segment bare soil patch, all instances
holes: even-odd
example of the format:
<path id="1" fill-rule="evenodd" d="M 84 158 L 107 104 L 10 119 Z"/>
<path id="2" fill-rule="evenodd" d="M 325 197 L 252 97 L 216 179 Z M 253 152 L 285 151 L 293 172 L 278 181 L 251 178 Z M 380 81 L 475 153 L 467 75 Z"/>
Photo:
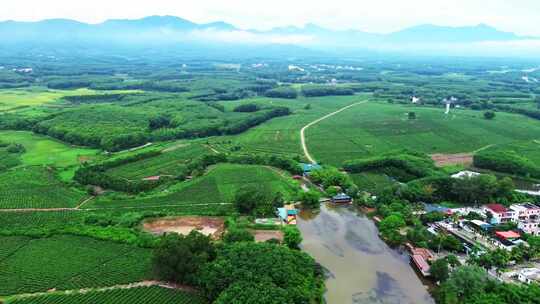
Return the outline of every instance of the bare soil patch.
<path id="1" fill-rule="evenodd" d="M 153 219 L 143 223 L 143 229 L 153 234 L 160 235 L 166 233 L 177 233 L 182 235 L 186 235 L 195 230 L 205 235 L 210 236 L 215 239 L 219 239 L 224 231 L 224 219 L 217 217 L 169 217 L 165 218 Z"/>
<path id="2" fill-rule="evenodd" d="M 471 153 L 458 153 L 456 154 L 432 154 L 431 157 L 435 162 L 436 166 L 441 167 L 451 165 L 463 165 L 467 166 L 472 165 L 473 161 L 473 154 Z"/>
<path id="3" fill-rule="evenodd" d="M 283 241 L 283 235 L 282 231 L 276 230 L 251 230 L 251 232 L 254 236 L 256 242 L 263 242 L 267 241 L 271 239 L 276 239 L 280 241 Z"/>

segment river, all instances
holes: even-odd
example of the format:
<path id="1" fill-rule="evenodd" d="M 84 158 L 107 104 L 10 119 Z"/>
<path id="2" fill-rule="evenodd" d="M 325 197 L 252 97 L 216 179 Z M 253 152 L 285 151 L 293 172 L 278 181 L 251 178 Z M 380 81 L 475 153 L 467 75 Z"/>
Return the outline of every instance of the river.
<path id="1" fill-rule="evenodd" d="M 327 291 L 325 297 L 328 304 L 360 304 L 397 303 L 410 304 L 435 303 L 428 292 L 428 287 L 424 285 L 409 264 L 408 256 L 390 248 L 378 237 L 377 229 L 373 222 L 362 214 L 355 212 L 352 207 L 335 207 L 322 205 L 319 213 L 314 214 L 308 211 L 302 211 L 298 220 L 298 227 L 301 231 L 303 236 L 302 249 L 315 258 L 329 273 L 326 283 Z"/>

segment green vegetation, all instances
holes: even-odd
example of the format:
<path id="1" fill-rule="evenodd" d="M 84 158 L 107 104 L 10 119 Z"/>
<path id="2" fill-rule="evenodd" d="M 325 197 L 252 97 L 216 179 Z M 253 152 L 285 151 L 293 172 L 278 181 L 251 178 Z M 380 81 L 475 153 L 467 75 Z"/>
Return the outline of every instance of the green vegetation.
<path id="1" fill-rule="evenodd" d="M 139 208 L 175 206 L 206 205 L 217 212 L 230 205 L 234 200 L 237 190 L 246 185 L 257 185 L 257 187 L 267 187 L 273 193 L 281 193 L 287 198 L 295 193 L 294 187 L 288 179 L 283 177 L 277 172 L 267 167 L 251 165 L 220 164 L 208 169 L 208 173 L 200 178 L 196 178 L 190 181 L 179 183 L 171 187 L 164 193 L 158 189 L 158 191 L 135 197 L 126 195 L 113 194 L 100 197 L 85 205 L 85 208 L 99 208 L 112 209 L 122 207 L 130 207 Z"/>
<path id="2" fill-rule="evenodd" d="M 150 271 L 150 262 L 151 254 L 148 250 L 132 246 L 74 236 L 58 236 L 36 239 L 16 237 L 1 237 L 3 246 L 0 262 L 0 281 L 4 282 L 0 285 L 0 295 L 9 295 L 45 291 L 54 288 L 62 290 L 109 286 L 140 281 L 152 278 Z"/>
<path id="3" fill-rule="evenodd" d="M 320 300 L 321 292 L 319 281 L 321 273 L 316 270 L 315 262 L 308 255 L 297 250 L 292 250 L 280 245 L 264 243 L 240 242 L 225 246 L 218 251 L 217 258 L 203 269 L 200 278 L 202 288 L 209 297 L 217 303 L 262 303 L 259 299 L 266 299 L 268 304 L 273 302 L 269 295 L 275 295 L 285 303 L 307 303 Z M 264 286 L 264 288 L 259 289 L 255 286 Z"/>
<path id="4" fill-rule="evenodd" d="M 474 164 L 476 167 L 527 177 L 536 178 L 540 178 L 540 155 L 538 152 L 540 145 L 537 141 L 524 141 L 522 142 L 515 142 L 508 144 L 495 146 L 480 152 L 474 156 Z"/>
<path id="5" fill-rule="evenodd" d="M 55 293 L 39 296 L 15 298 L 8 300 L 5 304 L 94 304 L 98 303 L 107 304 L 145 304 L 149 303 L 160 304 L 167 304 L 171 303 L 184 304 L 203 304 L 207 303 L 205 299 L 196 294 L 186 292 L 172 289 L 152 286 L 153 287 L 144 287 L 125 289 L 117 289 L 101 291 L 93 291 L 81 293 L 71 293 L 67 294 Z"/>
<path id="6" fill-rule="evenodd" d="M 449 115 L 445 115 L 443 109 L 375 103 L 368 103 L 353 107 L 312 127 L 306 131 L 307 144 L 314 157 L 321 162 L 339 166 L 347 160 L 374 157 L 396 150 L 404 149 L 426 153 L 449 153 L 470 152 L 494 144 L 506 144 L 518 140 L 529 140 L 536 139 L 540 130 L 540 122 L 520 116 L 503 113 L 499 113 L 498 119 L 491 121 L 486 120 L 477 112 L 465 110 L 452 110 Z M 407 119 L 407 115 L 413 108 L 416 113 L 417 118 L 413 120 Z"/>
<path id="7" fill-rule="evenodd" d="M 57 140 L 44 136 L 34 134 L 24 131 L 0 131 L 0 138 L 5 142 L 21 144 L 25 148 L 25 152 L 21 156 L 21 160 L 24 165 L 52 165 L 58 168 L 65 168 L 79 165 L 82 160 L 94 157 L 97 153 L 97 150 L 83 148 L 70 146 Z"/>
<path id="8" fill-rule="evenodd" d="M 0 174 L 0 209 L 7 209 L 30 208 L 53 208 L 74 207 L 80 203 L 86 197 L 85 193 L 66 184 L 57 179 L 54 172 L 44 167 L 26 167 L 21 169 L 7 171 Z"/>

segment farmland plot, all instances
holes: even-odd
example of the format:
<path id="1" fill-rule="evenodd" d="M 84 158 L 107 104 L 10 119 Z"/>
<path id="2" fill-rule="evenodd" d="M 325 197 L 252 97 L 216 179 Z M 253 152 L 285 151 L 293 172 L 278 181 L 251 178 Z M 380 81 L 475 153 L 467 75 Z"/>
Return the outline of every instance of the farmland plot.
<path id="1" fill-rule="evenodd" d="M 63 294 L 54 294 L 35 297 L 21 298 L 8 300 L 6 304 L 98 304 L 144 304 L 148 303 L 157 304 L 167 304 L 171 303 L 182 304 L 203 304 L 208 302 L 198 295 L 179 290 L 170 289 L 154 286 L 151 287 L 144 287 L 128 289 L 118 289 L 103 291 L 94 291 L 85 293 Z"/>
<path id="2" fill-rule="evenodd" d="M 0 237 L 0 242 L 4 245 L 2 251 L 9 251 L 13 252 L 0 261 L 0 295 L 10 295 L 46 291 L 53 288 L 60 290 L 78 289 L 92 287 L 99 287 L 136 282 L 151 278 L 150 271 L 151 250 L 116 243 L 75 236 L 61 235 L 48 238 L 33 239 L 8 237 Z"/>
<path id="3" fill-rule="evenodd" d="M 27 167 L 10 170 L 0 174 L 0 209 L 39 208 L 59 208 L 74 207 L 86 197 L 85 193 L 79 190 L 72 188 L 58 180 L 50 170 L 44 167 Z"/>

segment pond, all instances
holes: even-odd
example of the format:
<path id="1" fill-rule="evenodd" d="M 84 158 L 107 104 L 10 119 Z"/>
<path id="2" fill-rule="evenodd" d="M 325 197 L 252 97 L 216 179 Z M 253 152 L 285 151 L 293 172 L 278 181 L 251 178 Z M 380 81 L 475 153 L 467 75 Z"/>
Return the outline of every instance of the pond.
<path id="1" fill-rule="evenodd" d="M 302 211 L 298 220 L 298 227 L 303 235 L 302 249 L 314 257 L 328 272 L 326 300 L 329 304 L 405 303 L 418 304 L 434 302 L 428 291 L 428 285 L 424 284 L 410 265 L 408 255 L 397 251 L 389 247 L 379 238 L 377 229 L 373 222 L 362 214 L 357 212 L 351 207 L 336 207 L 322 205 L 319 213 L 312 213 L 308 211 Z"/>

